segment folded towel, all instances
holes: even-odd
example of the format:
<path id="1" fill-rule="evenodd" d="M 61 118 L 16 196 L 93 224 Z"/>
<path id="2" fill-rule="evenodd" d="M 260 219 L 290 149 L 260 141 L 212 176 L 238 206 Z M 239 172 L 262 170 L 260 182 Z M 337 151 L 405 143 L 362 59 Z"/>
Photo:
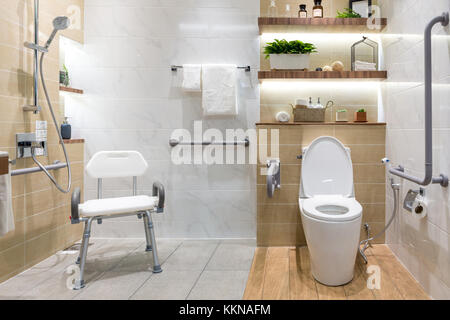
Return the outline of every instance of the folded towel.
<path id="1" fill-rule="evenodd" d="M 187 64 L 183 66 L 183 80 L 182 87 L 184 91 L 189 92 L 200 92 L 201 90 L 201 65 L 197 65 Z"/>
<path id="2" fill-rule="evenodd" d="M 11 180 L 10 169 L 8 174 L 0 175 L 0 236 L 4 236 L 9 232 L 14 230 L 15 228 L 14 222 L 14 218 L 12 206 L 12 201 Z M 4 152 L 0 152 L 0 157 L 7 157 L 8 153 Z"/>
<path id="3" fill-rule="evenodd" d="M 203 93 L 202 102 L 204 114 L 205 116 L 230 115 L 238 115 L 237 90 L 237 65 L 202 65 L 202 79 Z"/>
<path id="4" fill-rule="evenodd" d="M 371 63 L 357 60 L 356 62 L 355 60 L 354 67 L 355 71 L 376 71 L 376 63 Z"/>

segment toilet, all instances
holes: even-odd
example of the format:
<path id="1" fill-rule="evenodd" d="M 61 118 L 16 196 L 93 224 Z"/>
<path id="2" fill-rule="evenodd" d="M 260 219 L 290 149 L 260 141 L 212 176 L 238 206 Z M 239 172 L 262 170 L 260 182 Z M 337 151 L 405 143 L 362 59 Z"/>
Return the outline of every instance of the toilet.
<path id="1" fill-rule="evenodd" d="M 332 286 L 344 285 L 353 279 L 355 262 L 359 244 L 362 215 L 362 208 L 354 195 L 353 172 L 350 149 L 345 147 L 340 141 L 333 137 L 318 137 L 310 146 L 303 149 L 303 160 L 301 173 L 299 203 L 302 221 L 310 256 L 312 274 L 316 280 L 325 285 Z"/>

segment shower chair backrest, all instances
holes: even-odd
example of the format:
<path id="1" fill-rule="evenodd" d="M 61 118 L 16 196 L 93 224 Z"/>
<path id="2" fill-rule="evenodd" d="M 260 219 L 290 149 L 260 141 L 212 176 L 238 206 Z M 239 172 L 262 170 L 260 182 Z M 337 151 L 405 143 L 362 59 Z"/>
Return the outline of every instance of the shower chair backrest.
<path id="1" fill-rule="evenodd" d="M 108 178 L 137 177 L 144 175 L 148 168 L 148 164 L 143 157 L 142 154 L 136 151 L 102 151 L 95 154 L 88 163 L 86 167 L 86 171 L 90 177 L 99 179 Z"/>

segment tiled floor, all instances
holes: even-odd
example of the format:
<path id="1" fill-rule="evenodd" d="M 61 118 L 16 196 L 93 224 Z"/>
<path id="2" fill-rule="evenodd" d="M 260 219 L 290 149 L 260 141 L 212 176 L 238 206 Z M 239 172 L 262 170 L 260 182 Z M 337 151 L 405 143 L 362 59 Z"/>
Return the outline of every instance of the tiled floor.
<path id="1" fill-rule="evenodd" d="M 117 239 L 93 239 L 90 244 L 86 269 L 86 287 L 80 291 L 68 290 L 66 283 L 69 275 L 65 272 L 68 266 L 73 265 L 79 252 L 73 251 L 63 251 L 54 255 L 30 269 L 0 285 L 0 300 L 5 299 L 242 299 L 251 266 L 256 244 L 255 240 L 214 240 L 194 241 L 162 240 L 158 241 L 158 251 L 163 270 L 161 274 L 152 274 L 149 268 L 153 265 L 151 253 L 145 253 L 145 240 Z"/>

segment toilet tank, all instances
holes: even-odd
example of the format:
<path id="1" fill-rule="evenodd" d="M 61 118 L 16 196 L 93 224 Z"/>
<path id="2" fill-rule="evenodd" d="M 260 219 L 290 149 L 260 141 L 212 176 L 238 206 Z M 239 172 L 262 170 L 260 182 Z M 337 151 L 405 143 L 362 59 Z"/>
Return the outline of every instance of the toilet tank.
<path id="1" fill-rule="evenodd" d="M 300 198 L 310 198 L 319 195 L 341 195 L 347 197 L 354 197 L 353 170 L 350 149 L 345 147 L 337 138 L 325 136 L 317 138 L 307 147 L 303 149 L 303 157 L 300 182 Z"/>

